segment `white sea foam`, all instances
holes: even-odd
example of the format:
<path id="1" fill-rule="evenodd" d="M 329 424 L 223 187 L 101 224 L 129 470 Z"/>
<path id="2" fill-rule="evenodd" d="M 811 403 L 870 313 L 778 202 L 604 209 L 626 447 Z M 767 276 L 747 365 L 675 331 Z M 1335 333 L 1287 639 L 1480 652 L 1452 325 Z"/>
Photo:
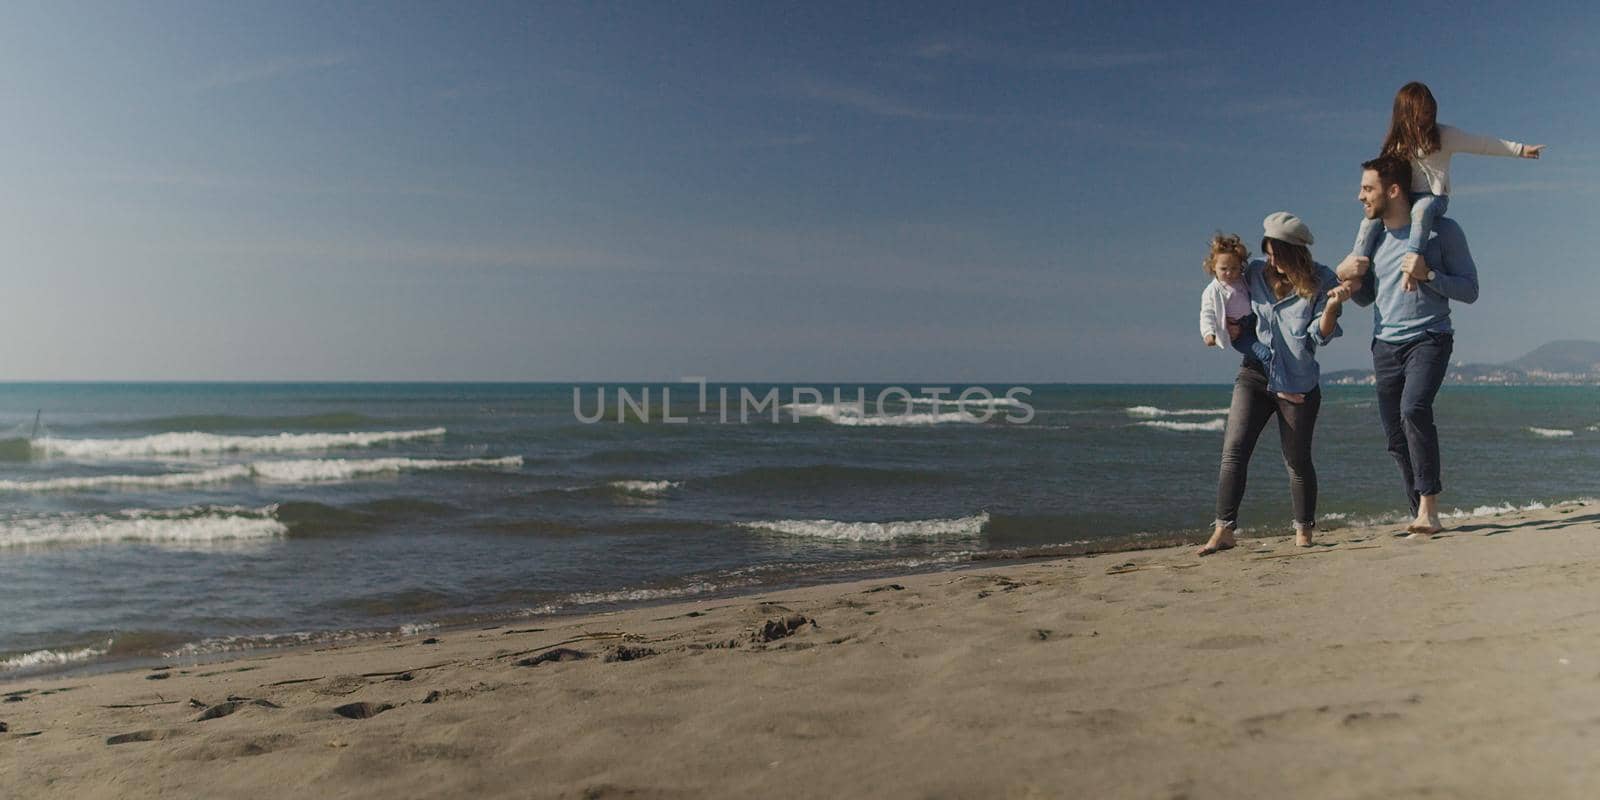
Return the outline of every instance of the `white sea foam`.
<path id="1" fill-rule="evenodd" d="M 168 659 L 190 658 L 243 651 L 314 645 L 347 643 L 412 635 L 440 627 L 434 623 L 408 623 L 393 629 L 377 630 L 351 630 L 305 631 L 271 634 L 239 635 L 212 637 L 185 644 L 173 650 L 163 652 L 162 657 Z"/>
<path id="2" fill-rule="evenodd" d="M 112 459 L 233 452 L 290 452 L 373 446 L 381 444 L 441 437 L 447 432 L 443 427 L 417 430 L 337 433 L 284 433 L 262 436 L 223 435 L 199 432 L 170 433 L 127 439 L 65 439 L 54 437 L 42 437 L 33 441 L 33 448 L 44 455 L 76 459 Z"/>
<path id="3" fill-rule="evenodd" d="M 431 471 L 482 468 L 513 468 L 523 466 L 522 456 L 509 456 L 500 458 L 456 459 L 452 460 L 442 459 L 387 458 L 379 459 L 335 459 L 257 462 L 250 465 L 253 476 L 262 480 L 284 483 L 334 482 L 363 476 L 411 471 Z"/>
<path id="4" fill-rule="evenodd" d="M 1194 416 L 1208 416 L 1227 415 L 1231 409 L 1225 407 L 1218 409 L 1166 409 L 1150 406 L 1127 407 L 1125 411 L 1128 415 L 1138 417 Z"/>
<path id="5" fill-rule="evenodd" d="M 129 488 L 169 488 L 197 486 L 250 479 L 281 483 L 335 482 L 364 476 L 407 471 L 428 471 L 482 468 L 515 468 L 524 464 L 521 455 L 499 458 L 459 459 L 423 459 L 401 458 L 364 459 L 325 459 L 251 462 L 197 471 L 146 475 L 106 475 L 56 478 L 26 481 L 0 480 L 0 491 L 23 492 L 39 492 Z"/>
<path id="6" fill-rule="evenodd" d="M 848 426 L 923 426 L 950 423 L 983 423 L 985 413 L 980 411 L 914 412 L 895 414 L 862 414 L 859 406 L 852 404 L 788 404 L 781 407 L 783 411 L 803 417 L 810 417 L 823 419 L 831 423 Z"/>
<path id="7" fill-rule="evenodd" d="M 169 473 L 146 475 L 117 474 L 32 480 L 0 480 L 0 491 L 29 492 L 67 491 L 109 488 L 144 488 L 159 489 L 197 486 L 246 479 L 252 476 L 250 465 L 239 464 L 191 472 Z"/>
<path id="8" fill-rule="evenodd" d="M 702 580 L 682 586 L 647 589 L 625 589 L 613 591 L 576 593 L 565 598 L 560 602 L 523 610 L 523 614 L 546 614 L 574 606 L 650 601 L 697 596 L 713 592 L 725 587 Z"/>
<path id="9" fill-rule="evenodd" d="M 105 655 L 110 649 L 112 641 L 108 639 L 102 646 L 90 646 L 75 650 L 40 650 L 11 656 L 0 660 L 0 673 L 50 666 L 60 666 L 89 660 Z"/>
<path id="10" fill-rule="evenodd" d="M 230 507 L 199 507 L 166 511 L 133 510 L 110 514 L 62 514 L 0 521 L 0 548 L 59 544 L 80 545 L 131 541 L 186 545 L 203 545 L 218 542 L 277 538 L 287 533 L 287 527 L 272 516 L 276 505 L 257 509 Z"/>
<path id="11" fill-rule="evenodd" d="M 612 482 L 608 485 L 626 493 L 647 496 L 658 496 L 670 490 L 681 486 L 681 482 L 662 480 L 649 481 L 645 480 L 622 480 Z"/>
<path id="12" fill-rule="evenodd" d="M 1548 438 L 1560 438 L 1571 437 L 1575 435 L 1573 430 L 1567 429 L 1554 429 L 1535 427 L 1530 426 L 1526 429 L 1537 436 Z"/>
<path id="13" fill-rule="evenodd" d="M 1145 421 L 1136 423 L 1141 426 L 1174 431 L 1200 431 L 1219 432 L 1226 429 L 1226 420 L 1218 419 L 1205 422 L 1176 422 L 1163 420 Z"/>
<path id="14" fill-rule="evenodd" d="M 1518 506 L 1508 503 L 1493 506 L 1489 505 L 1479 506 L 1471 510 L 1467 510 L 1458 508 L 1440 515 L 1446 518 L 1458 518 L 1494 516 L 1526 511 L 1543 510 L 1549 506 L 1541 502 L 1534 502 L 1523 506 Z"/>
<path id="15" fill-rule="evenodd" d="M 816 538 L 849 541 L 884 541 L 955 536 L 977 536 L 989 521 L 989 515 L 985 512 L 970 517 L 881 522 L 848 522 L 823 519 L 813 520 L 781 520 L 741 523 L 741 527 L 753 530 Z"/>
<path id="16" fill-rule="evenodd" d="M 913 397 L 909 403 L 913 405 L 946 406 L 954 408 L 969 408 L 973 409 L 990 408 L 1016 408 L 1020 409 L 1025 407 L 1022 402 L 1006 397 L 975 397 L 965 401 L 957 399 L 949 399 L 922 397 Z"/>

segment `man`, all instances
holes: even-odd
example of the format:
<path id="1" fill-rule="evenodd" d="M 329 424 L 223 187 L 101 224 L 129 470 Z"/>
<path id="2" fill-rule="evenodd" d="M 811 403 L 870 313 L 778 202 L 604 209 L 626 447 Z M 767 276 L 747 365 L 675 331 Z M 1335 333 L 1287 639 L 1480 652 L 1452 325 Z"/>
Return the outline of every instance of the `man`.
<path id="1" fill-rule="evenodd" d="M 1378 404 L 1389 451 L 1399 465 L 1414 518 L 1408 528 L 1411 539 L 1424 539 L 1442 530 L 1436 500 L 1442 489 L 1438 434 L 1434 423 L 1433 402 L 1445 376 L 1453 349 L 1450 300 L 1472 304 L 1480 294 L 1476 268 L 1461 228 L 1450 218 L 1439 217 L 1420 261 L 1406 258 L 1410 221 L 1411 165 L 1407 160 L 1385 156 L 1364 163 L 1359 198 L 1367 218 L 1380 220 L 1385 229 L 1373 259 L 1351 256 L 1339 267 L 1338 276 L 1353 288 L 1352 300 L 1365 307 L 1376 302 L 1372 348 Z"/>

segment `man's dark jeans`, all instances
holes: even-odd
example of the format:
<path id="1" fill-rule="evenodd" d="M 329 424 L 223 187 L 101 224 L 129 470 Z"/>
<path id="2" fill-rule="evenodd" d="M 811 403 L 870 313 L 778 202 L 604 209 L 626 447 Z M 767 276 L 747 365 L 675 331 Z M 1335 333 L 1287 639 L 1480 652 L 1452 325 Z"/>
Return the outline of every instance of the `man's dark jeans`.
<path id="1" fill-rule="evenodd" d="M 1372 349 L 1378 406 L 1390 453 L 1400 469 L 1411 510 L 1416 514 L 1420 496 L 1437 494 L 1442 491 L 1439 441 L 1433 413 L 1433 403 L 1445 377 L 1453 349 L 1453 334 L 1446 332 L 1427 332 L 1403 344 L 1393 344 L 1373 339 Z"/>

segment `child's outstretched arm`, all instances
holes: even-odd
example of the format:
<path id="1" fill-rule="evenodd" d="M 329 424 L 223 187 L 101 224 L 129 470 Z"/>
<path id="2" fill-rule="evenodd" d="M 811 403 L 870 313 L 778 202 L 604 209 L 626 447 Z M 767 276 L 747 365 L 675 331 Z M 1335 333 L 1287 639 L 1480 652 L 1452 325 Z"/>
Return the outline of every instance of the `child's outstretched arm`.
<path id="1" fill-rule="evenodd" d="M 1468 133 L 1452 126 L 1440 125 L 1440 149 L 1451 152 L 1493 156 L 1530 158 L 1538 159 L 1545 145 L 1525 145 L 1517 142 Z"/>

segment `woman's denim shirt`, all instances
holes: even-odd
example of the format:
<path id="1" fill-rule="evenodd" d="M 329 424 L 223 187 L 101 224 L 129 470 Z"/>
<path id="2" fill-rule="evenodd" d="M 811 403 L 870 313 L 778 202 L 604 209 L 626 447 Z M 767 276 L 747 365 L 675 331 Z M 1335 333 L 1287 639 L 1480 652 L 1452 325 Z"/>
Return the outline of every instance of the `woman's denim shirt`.
<path id="1" fill-rule="evenodd" d="M 1251 297 L 1251 305 L 1257 319 L 1258 339 L 1272 351 L 1272 357 L 1267 365 L 1268 389 L 1275 392 L 1308 393 L 1318 386 L 1320 378 L 1319 366 L 1315 356 L 1317 348 L 1342 334 L 1342 328 L 1336 325 L 1331 336 L 1323 337 L 1320 330 L 1320 318 L 1327 304 L 1326 293 L 1340 283 L 1334 272 L 1321 264 L 1314 265 L 1319 287 L 1314 296 L 1308 300 L 1293 292 L 1279 301 L 1266 280 L 1267 263 L 1258 259 L 1247 264 L 1245 278 Z"/>

